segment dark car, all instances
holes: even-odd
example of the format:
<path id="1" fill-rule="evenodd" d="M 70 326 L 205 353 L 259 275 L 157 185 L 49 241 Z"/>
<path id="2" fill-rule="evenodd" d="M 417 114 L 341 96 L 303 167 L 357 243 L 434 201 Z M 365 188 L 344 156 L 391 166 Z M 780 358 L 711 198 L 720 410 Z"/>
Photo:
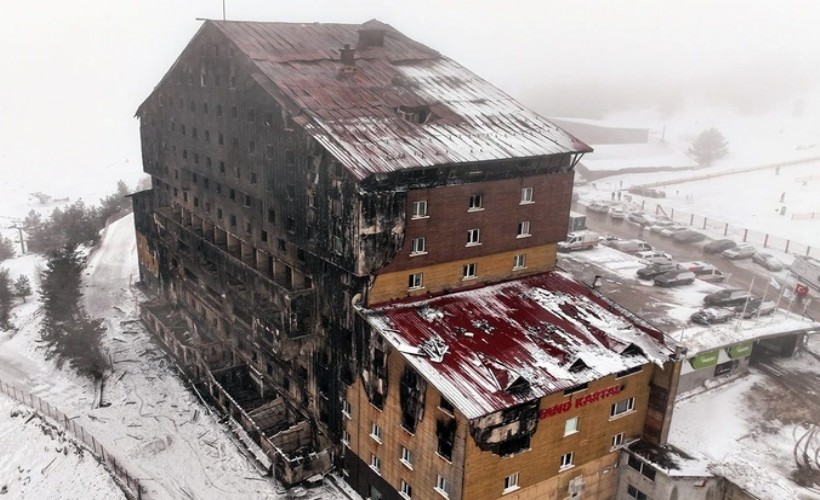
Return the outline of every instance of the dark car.
<path id="1" fill-rule="evenodd" d="M 745 318 L 749 318 L 768 315 L 772 314 L 776 310 L 777 306 L 775 302 L 761 299 L 763 298 L 753 297 L 745 304 L 735 306 L 734 310 Z"/>
<path id="2" fill-rule="evenodd" d="M 717 239 L 719 240 L 714 240 L 708 243 L 703 246 L 703 251 L 706 253 L 713 254 L 720 253 L 734 247 L 738 245 L 731 239 Z"/>
<path id="3" fill-rule="evenodd" d="M 756 252 L 752 257 L 752 261 L 770 271 L 774 271 L 775 272 L 783 270 L 783 264 L 778 261 L 775 257 L 768 253 L 764 252 Z"/>
<path id="4" fill-rule="evenodd" d="M 753 297 L 747 290 L 737 289 L 733 289 L 725 289 L 706 295 L 703 300 L 704 304 L 708 306 L 732 306 L 743 305 L 745 302 Z"/>
<path id="5" fill-rule="evenodd" d="M 733 318 L 735 314 L 734 310 L 718 307 L 711 307 L 702 309 L 691 315 L 690 319 L 694 322 L 707 325 L 726 322 Z"/>
<path id="6" fill-rule="evenodd" d="M 668 287 L 687 285 L 693 283 L 696 278 L 695 274 L 690 271 L 681 269 L 677 269 L 657 276 L 654 279 L 655 286 Z"/>
<path id="7" fill-rule="evenodd" d="M 637 270 L 637 276 L 642 279 L 652 279 L 657 276 L 665 273 L 671 271 L 678 269 L 677 265 L 672 263 L 654 263 L 644 267 Z"/>
<path id="8" fill-rule="evenodd" d="M 684 243 L 691 243 L 698 242 L 702 241 L 706 239 L 705 235 L 699 232 L 686 229 L 688 230 L 680 231 L 672 235 L 673 240 L 677 242 Z"/>

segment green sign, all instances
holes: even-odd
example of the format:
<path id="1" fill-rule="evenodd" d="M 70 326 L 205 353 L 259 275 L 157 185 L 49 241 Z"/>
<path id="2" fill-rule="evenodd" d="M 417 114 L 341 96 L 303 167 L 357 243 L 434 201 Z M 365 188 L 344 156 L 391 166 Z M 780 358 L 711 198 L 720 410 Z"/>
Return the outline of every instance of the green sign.
<path id="1" fill-rule="evenodd" d="M 696 370 L 716 365 L 718 360 L 719 352 L 720 351 L 716 350 L 703 353 L 699 355 L 689 359 L 690 365 Z"/>
<path id="2" fill-rule="evenodd" d="M 727 352 L 730 358 L 735 359 L 745 357 L 750 355 L 752 350 L 753 345 L 753 341 L 747 341 L 742 343 L 734 345 L 728 348 Z"/>

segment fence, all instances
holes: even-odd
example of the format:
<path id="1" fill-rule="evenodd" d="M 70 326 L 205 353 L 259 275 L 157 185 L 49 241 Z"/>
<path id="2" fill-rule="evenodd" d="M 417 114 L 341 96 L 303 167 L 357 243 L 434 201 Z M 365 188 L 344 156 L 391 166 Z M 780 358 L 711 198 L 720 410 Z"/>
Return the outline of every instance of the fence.
<path id="1" fill-rule="evenodd" d="M 659 203 L 655 208 L 656 215 L 664 215 L 677 222 L 685 224 L 697 229 L 714 231 L 726 237 L 734 237 L 739 239 L 743 242 L 766 248 L 778 250 L 796 255 L 814 256 L 820 259 L 820 248 L 815 247 L 789 239 L 754 230 L 681 210 L 672 209 L 664 209 Z"/>
<path id="2" fill-rule="evenodd" d="M 119 481 L 129 499 L 143 500 L 144 490 L 137 479 L 125 469 L 123 465 L 100 444 L 93 435 L 89 433 L 80 425 L 67 415 L 39 397 L 17 388 L 0 380 L 0 391 L 8 396 L 48 417 L 59 424 L 72 434 L 77 439 L 84 443 L 87 447 Z"/>

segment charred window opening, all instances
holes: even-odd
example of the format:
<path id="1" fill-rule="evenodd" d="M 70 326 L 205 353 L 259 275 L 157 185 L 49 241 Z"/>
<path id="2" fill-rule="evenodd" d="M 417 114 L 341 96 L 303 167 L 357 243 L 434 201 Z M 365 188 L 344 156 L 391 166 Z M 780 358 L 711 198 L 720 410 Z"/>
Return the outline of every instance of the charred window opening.
<path id="1" fill-rule="evenodd" d="M 615 377 L 616 379 L 626 377 L 633 374 L 638 373 L 642 371 L 643 367 L 644 366 L 638 366 L 622 371 L 618 372 Z"/>
<path id="2" fill-rule="evenodd" d="M 452 460 L 452 454 L 455 438 L 456 426 L 457 424 L 455 419 L 449 419 L 445 420 L 437 420 L 436 425 L 436 433 L 438 440 L 437 453 L 444 458 L 448 460 Z"/>
<path id="3" fill-rule="evenodd" d="M 530 440 L 537 427 L 538 419 L 538 399 L 520 405 L 473 420 L 470 425 L 470 432 L 478 447 L 484 451 L 489 451 L 500 456 L 507 456 L 527 450 L 530 446 Z"/>
<path id="4" fill-rule="evenodd" d="M 644 356 L 645 354 L 643 350 L 639 347 L 634 344 L 630 344 L 621 354 L 624 356 Z"/>
<path id="5" fill-rule="evenodd" d="M 373 371 L 376 376 L 380 378 L 385 378 L 386 374 L 385 353 L 381 349 L 375 348 L 373 356 Z"/>
<path id="6" fill-rule="evenodd" d="M 423 419 L 426 388 L 426 382 L 420 377 L 416 371 L 409 367 L 406 367 L 402 376 L 400 384 L 400 403 L 402 414 L 402 426 L 411 433 L 415 433 L 417 423 Z"/>
<path id="7" fill-rule="evenodd" d="M 588 365 L 581 360 L 582 359 L 578 359 L 569 367 L 569 371 L 573 373 L 577 373 L 582 371 L 588 368 Z"/>

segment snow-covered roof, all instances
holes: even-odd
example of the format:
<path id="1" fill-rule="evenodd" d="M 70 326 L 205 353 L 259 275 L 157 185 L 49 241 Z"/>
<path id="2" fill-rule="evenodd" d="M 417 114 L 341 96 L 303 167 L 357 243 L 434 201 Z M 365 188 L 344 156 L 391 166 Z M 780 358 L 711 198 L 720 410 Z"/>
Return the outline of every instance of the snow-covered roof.
<path id="1" fill-rule="evenodd" d="M 614 144 L 599 144 L 593 145 L 594 152 L 585 156 L 581 163 L 588 171 L 603 171 L 607 172 L 625 170 L 632 171 L 644 169 L 670 168 L 679 169 L 699 167 L 696 162 L 667 144 L 660 142 L 648 142 L 646 143 Z"/>
<path id="2" fill-rule="evenodd" d="M 210 21 L 246 55 L 255 67 L 254 79 L 293 114 L 295 120 L 360 180 L 372 174 L 451 163 L 477 162 L 591 151 L 589 146 L 523 106 L 511 97 L 452 60 L 402 34 L 389 25 L 373 20 L 363 24 L 275 23 Z M 383 43 L 378 46 L 357 44 L 360 31 L 383 31 Z M 340 50 L 345 44 L 353 48 L 353 64 L 345 66 L 340 62 Z M 413 119 L 407 119 L 408 114 L 419 114 Z"/>
<path id="3" fill-rule="evenodd" d="M 737 319 L 728 323 L 716 325 L 690 327 L 669 333 L 670 337 L 685 347 L 689 356 L 751 340 L 757 340 L 792 332 L 820 330 L 820 323 L 814 322 L 809 319 L 787 311 L 783 309 L 777 309 L 773 314 L 756 318 L 742 319 Z"/>
<path id="4" fill-rule="evenodd" d="M 567 275 L 556 271 L 531 277 L 429 299 L 397 303 L 360 311 L 364 318 L 383 337 L 425 378 L 469 420 L 650 362 L 661 364 L 671 356 L 673 350 L 665 344 L 661 333 Z"/>

